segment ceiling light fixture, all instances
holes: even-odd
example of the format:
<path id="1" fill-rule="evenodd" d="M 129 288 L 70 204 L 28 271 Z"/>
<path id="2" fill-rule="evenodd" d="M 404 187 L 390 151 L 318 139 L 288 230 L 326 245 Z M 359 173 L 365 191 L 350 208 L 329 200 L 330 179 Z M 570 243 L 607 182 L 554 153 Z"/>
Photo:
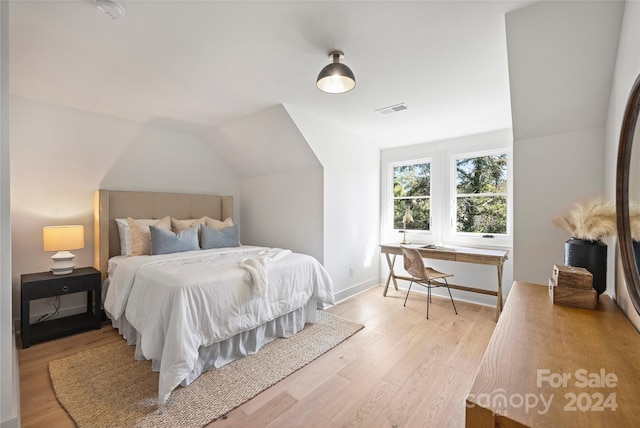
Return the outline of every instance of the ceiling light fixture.
<path id="1" fill-rule="evenodd" d="M 356 84 L 354 75 L 350 68 L 340 62 L 340 60 L 344 58 L 344 53 L 340 51 L 330 51 L 329 56 L 333 62 L 324 67 L 319 74 L 317 80 L 317 88 L 324 92 L 331 93 L 344 93 L 349 91 L 354 88 Z"/>
<path id="2" fill-rule="evenodd" d="M 125 14 L 126 10 L 122 4 L 116 1 L 112 0 L 96 0 L 96 5 L 97 9 L 106 14 L 113 19 L 116 20 L 120 18 Z"/>

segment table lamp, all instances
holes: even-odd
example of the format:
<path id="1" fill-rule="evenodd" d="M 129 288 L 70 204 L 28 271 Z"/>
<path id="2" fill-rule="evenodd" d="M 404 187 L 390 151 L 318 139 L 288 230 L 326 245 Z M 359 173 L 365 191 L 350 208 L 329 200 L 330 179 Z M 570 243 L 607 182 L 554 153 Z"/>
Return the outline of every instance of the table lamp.
<path id="1" fill-rule="evenodd" d="M 414 221 L 414 220 L 409 210 L 406 210 L 404 214 L 402 222 L 403 222 L 403 230 L 404 236 L 403 234 L 403 239 L 400 244 L 407 244 L 411 243 L 406 239 L 406 223 L 409 223 Z"/>
<path id="2" fill-rule="evenodd" d="M 44 251 L 57 251 L 52 257 L 53 263 L 51 267 L 51 272 L 55 275 L 60 275 L 72 273 L 75 266 L 73 262 L 75 255 L 68 251 L 72 250 L 84 248 L 84 227 L 81 225 L 64 225 L 62 226 L 48 226 L 43 228 L 43 241 Z"/>

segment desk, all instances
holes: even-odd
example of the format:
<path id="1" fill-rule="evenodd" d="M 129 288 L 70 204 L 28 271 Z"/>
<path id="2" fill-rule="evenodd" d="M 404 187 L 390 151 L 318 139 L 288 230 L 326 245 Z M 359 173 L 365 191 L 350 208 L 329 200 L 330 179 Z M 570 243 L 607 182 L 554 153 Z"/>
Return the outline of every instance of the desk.
<path id="1" fill-rule="evenodd" d="M 639 427 L 640 421 L 640 335 L 622 312 L 607 294 L 599 296 L 597 309 L 593 310 L 554 305 L 549 298 L 547 286 L 515 282 L 510 292 L 503 312 L 496 326 L 466 400 L 466 427 Z"/>
<path id="2" fill-rule="evenodd" d="M 496 310 L 496 319 L 498 319 L 503 307 L 502 286 L 503 266 L 508 257 L 508 250 L 500 250 L 473 248 L 466 247 L 454 250 L 442 249 L 434 249 L 422 248 L 415 244 L 408 246 L 418 249 L 423 258 L 468 263 L 487 265 L 494 265 L 497 269 L 497 291 L 481 289 L 449 283 L 449 287 L 453 289 L 490 295 L 497 297 Z M 391 281 L 393 281 L 394 287 L 398 291 L 397 279 L 411 281 L 411 277 L 395 275 L 394 271 L 394 267 L 396 256 L 401 254 L 400 244 L 380 244 L 381 251 L 385 255 L 390 271 L 382 296 L 386 296 Z"/>

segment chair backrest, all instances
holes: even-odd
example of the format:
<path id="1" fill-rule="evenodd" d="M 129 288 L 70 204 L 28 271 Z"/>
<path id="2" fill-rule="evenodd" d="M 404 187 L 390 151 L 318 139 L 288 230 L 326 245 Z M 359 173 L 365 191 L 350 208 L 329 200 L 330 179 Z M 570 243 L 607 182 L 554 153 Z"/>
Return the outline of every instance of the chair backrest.
<path id="1" fill-rule="evenodd" d="M 404 269 L 409 273 L 416 278 L 426 279 L 426 275 L 424 263 L 423 259 L 420 253 L 417 249 L 404 247 L 401 246 L 401 250 L 403 254 L 404 258 Z"/>

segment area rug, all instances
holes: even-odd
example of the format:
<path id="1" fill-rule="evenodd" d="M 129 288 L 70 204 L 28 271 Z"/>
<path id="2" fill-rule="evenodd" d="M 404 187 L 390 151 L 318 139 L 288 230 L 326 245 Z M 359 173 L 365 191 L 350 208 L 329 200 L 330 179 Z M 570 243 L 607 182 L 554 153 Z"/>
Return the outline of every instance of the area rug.
<path id="1" fill-rule="evenodd" d="M 78 427 L 104 428 L 129 427 L 201 427 L 218 418 L 312 361 L 362 329 L 362 325 L 323 311 L 318 311 L 318 323 L 308 325 L 293 337 L 275 340 L 261 348 L 256 354 L 237 360 L 218 369 L 206 372 L 188 386 L 175 389 L 166 405 L 159 408 L 157 396 L 158 374 L 151 371 L 150 361 L 136 361 L 133 357 L 134 348 L 123 341 L 94 348 L 49 363 L 49 372 L 57 399 L 69 414 Z"/>

